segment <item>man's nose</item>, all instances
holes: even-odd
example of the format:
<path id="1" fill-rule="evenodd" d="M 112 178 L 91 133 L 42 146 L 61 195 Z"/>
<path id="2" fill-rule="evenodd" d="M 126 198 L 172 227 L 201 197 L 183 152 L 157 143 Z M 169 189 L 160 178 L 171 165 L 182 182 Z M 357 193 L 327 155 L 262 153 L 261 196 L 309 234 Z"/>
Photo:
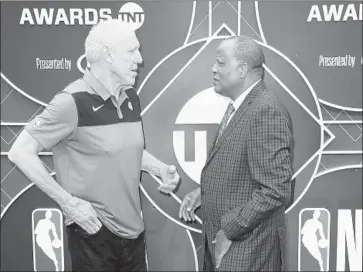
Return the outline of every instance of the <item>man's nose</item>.
<path id="1" fill-rule="evenodd" d="M 143 61 L 142 57 L 140 52 L 139 52 L 136 57 L 135 60 L 135 61 L 137 64 L 141 64 Z"/>
<path id="2" fill-rule="evenodd" d="M 216 68 L 216 64 L 214 64 L 212 68 L 212 72 L 213 74 L 217 72 Z"/>

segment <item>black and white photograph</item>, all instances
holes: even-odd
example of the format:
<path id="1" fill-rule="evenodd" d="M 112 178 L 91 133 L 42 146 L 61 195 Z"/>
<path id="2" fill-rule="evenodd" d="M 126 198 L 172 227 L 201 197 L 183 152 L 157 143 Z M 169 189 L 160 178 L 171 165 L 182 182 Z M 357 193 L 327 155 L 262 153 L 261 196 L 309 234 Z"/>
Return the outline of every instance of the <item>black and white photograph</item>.
<path id="1" fill-rule="evenodd" d="M 363 4 L 359 1 L 244 1 L 230 0 L 50 1 L 8 1 L 1 3 L 1 271 L 362 271 L 362 56 Z"/>

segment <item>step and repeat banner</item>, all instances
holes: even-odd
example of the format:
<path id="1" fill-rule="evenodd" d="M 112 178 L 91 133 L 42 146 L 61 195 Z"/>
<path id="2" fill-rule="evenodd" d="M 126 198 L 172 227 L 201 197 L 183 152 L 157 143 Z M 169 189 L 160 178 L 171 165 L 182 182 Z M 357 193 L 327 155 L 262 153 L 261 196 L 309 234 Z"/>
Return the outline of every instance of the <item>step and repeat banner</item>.
<path id="1" fill-rule="evenodd" d="M 167 196 L 157 190 L 158 182 L 145 172 L 142 177 L 141 194 L 146 231 L 148 269 L 153 270 L 197 271 L 202 269 L 203 252 L 200 222 L 188 224 L 178 219 L 180 201 L 184 195 L 199 186 L 201 170 L 205 162 L 208 148 L 228 104 L 213 92 L 211 71 L 215 58 L 216 48 L 224 38 L 234 35 L 245 35 L 253 38 L 262 46 L 266 57 L 266 84 L 285 104 L 292 117 L 295 137 L 293 195 L 287 210 L 287 269 L 291 271 L 362 271 L 362 2 L 316 2 L 168 1 L 100 2 L 1 2 L 1 270 L 67 271 L 71 268 L 66 235 L 62 214 L 58 206 L 27 179 L 7 158 L 8 151 L 23 128 L 32 118 L 41 112 L 53 96 L 71 82 L 82 76 L 87 64 L 84 55 L 84 41 L 91 27 L 101 20 L 117 18 L 133 26 L 138 36 L 144 61 L 137 79 L 136 88 L 141 102 L 147 150 L 163 161 L 177 166 L 182 179 L 181 185 L 175 194 Z M 50 174 L 56 178 L 51 152 L 44 152 L 39 155 Z M 40 231 L 52 240 L 52 248 L 43 248 L 38 244 Z"/>

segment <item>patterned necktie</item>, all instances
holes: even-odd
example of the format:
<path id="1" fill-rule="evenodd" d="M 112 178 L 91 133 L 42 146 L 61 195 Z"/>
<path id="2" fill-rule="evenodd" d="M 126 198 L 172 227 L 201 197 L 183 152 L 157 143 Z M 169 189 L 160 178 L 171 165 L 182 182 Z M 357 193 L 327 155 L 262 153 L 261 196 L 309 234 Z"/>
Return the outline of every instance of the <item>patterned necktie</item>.
<path id="1" fill-rule="evenodd" d="M 224 116 L 222 120 L 220 129 L 218 133 L 218 138 L 217 136 L 216 144 L 217 144 L 226 127 L 227 127 L 228 121 L 230 117 L 235 110 L 235 109 L 232 102 L 230 102 Z"/>

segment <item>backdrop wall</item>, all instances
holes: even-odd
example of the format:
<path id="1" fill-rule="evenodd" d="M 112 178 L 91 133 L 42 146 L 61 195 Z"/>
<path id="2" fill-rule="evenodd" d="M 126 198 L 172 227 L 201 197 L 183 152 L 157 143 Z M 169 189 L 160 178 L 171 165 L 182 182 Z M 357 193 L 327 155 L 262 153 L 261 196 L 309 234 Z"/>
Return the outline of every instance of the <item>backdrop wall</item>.
<path id="1" fill-rule="evenodd" d="M 287 210 L 288 271 L 319 271 L 319 264 L 302 239 L 301 230 L 318 209 L 321 213 L 315 226 L 321 225 L 329 244 L 319 248 L 323 261 L 323 270 L 362 271 L 362 17 L 362 2 L 284 2 L 190 1 L 103 2 L 1 2 L 1 270 L 19 270 L 54 271 L 54 265 L 35 242 L 33 230 L 48 210 L 52 211 L 52 219 L 64 244 L 54 249 L 62 271 L 71 269 L 65 229 L 59 207 L 27 179 L 8 159 L 6 155 L 17 136 L 30 119 L 41 112 L 54 95 L 72 81 L 82 76 L 87 65 L 84 55 L 83 43 L 92 25 L 103 19 L 118 18 L 134 25 L 141 44 L 141 51 L 144 61 L 135 87 L 140 97 L 147 147 L 148 151 L 165 162 L 176 165 L 182 178 L 181 184 L 175 195 L 165 196 L 157 191 L 158 181 L 146 173 L 142 175 L 141 194 L 146 233 L 149 270 L 197 271 L 202 268 L 203 253 L 200 222 L 186 224 L 178 218 L 179 202 L 185 194 L 197 187 L 200 181 L 200 173 L 206 158 L 208 147 L 229 102 L 212 91 L 211 69 L 215 59 L 215 50 L 223 38 L 233 35 L 246 35 L 255 39 L 264 49 L 267 62 L 265 81 L 268 89 L 276 93 L 289 110 L 293 121 L 295 139 L 293 196 Z M 56 177 L 51 153 L 43 152 L 40 157 L 52 176 Z"/>

